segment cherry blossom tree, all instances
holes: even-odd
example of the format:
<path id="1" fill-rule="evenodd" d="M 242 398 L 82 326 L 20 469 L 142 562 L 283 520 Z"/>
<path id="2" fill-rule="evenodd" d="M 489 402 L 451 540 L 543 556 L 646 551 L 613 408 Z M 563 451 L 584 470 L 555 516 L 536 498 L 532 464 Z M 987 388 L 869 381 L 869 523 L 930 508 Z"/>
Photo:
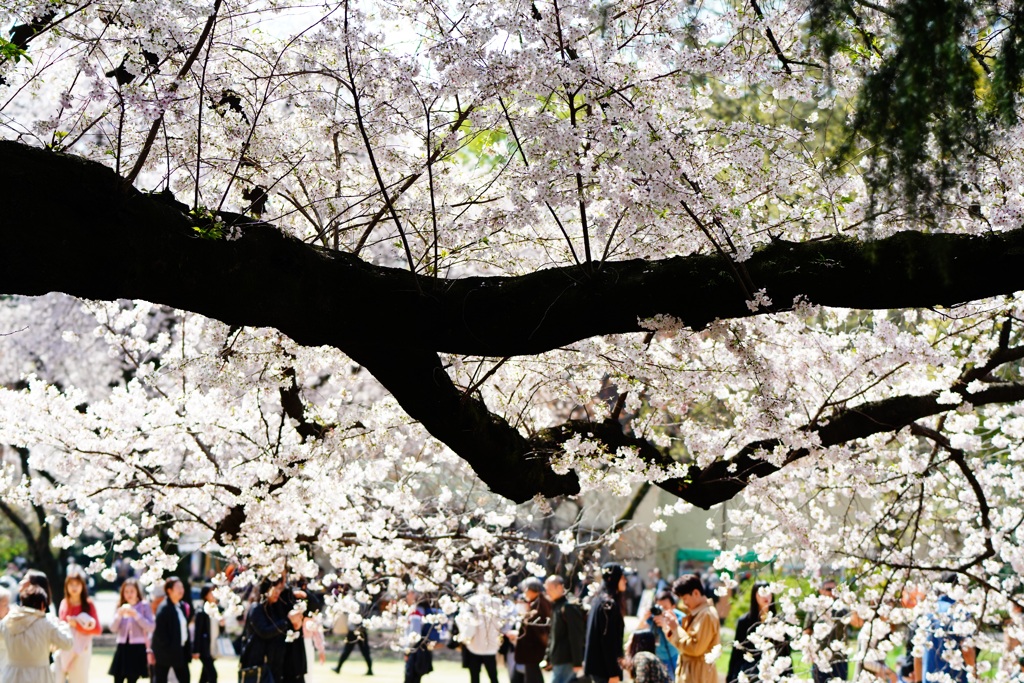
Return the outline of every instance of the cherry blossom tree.
<path id="1" fill-rule="evenodd" d="M 313 572 L 312 546 L 352 583 L 370 573 L 400 581 L 410 568 L 426 583 L 453 581 L 452 562 L 473 558 L 479 580 L 491 582 L 528 554 L 509 504 L 654 483 L 681 498 L 664 516 L 741 497 L 725 569 L 748 548 L 816 574 L 843 571 L 861 586 L 841 599 L 899 622 L 886 605 L 906 584 L 951 568 L 965 580 L 957 595 L 982 624 L 1022 589 L 1019 480 L 1023 258 L 1017 4 L 993 2 L 650 2 L 343 2 L 311 7 L 288 0 L 16 2 L 0 12 L 11 32 L 0 46 L 0 194 L 4 208 L 1 292 L 32 296 L 57 291 L 83 298 L 96 323 L 66 335 L 71 345 L 96 333 L 129 373 L 106 391 L 37 376 L 4 393 L 0 441 L 30 449 L 56 481 L 37 487 L 12 477 L 10 490 L 66 514 L 69 539 L 91 525 L 111 530 L 117 547 L 133 547 L 145 529 L 192 535 L 257 567 L 293 558 L 299 571 Z M 157 544 L 142 542 L 155 573 L 170 565 Z M 578 539 L 569 525 L 553 543 L 572 553 Z M 792 595 L 789 616 L 816 605 Z"/>

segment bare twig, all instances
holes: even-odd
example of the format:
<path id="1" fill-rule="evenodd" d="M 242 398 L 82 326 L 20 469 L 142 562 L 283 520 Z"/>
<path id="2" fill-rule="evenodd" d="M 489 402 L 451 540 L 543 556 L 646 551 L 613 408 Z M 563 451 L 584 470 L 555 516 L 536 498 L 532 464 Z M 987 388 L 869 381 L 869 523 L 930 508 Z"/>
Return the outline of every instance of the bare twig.
<path id="1" fill-rule="evenodd" d="M 176 90 L 180 81 L 191 69 L 212 31 L 222 0 L 216 0 L 212 12 L 207 21 L 196 45 L 179 71 L 175 80 L 169 87 L 172 92 Z M 163 121 L 163 113 L 153 123 L 145 140 L 140 154 L 131 170 L 124 180 L 126 185 L 131 185 L 139 175 L 149 154 L 158 131 Z"/>

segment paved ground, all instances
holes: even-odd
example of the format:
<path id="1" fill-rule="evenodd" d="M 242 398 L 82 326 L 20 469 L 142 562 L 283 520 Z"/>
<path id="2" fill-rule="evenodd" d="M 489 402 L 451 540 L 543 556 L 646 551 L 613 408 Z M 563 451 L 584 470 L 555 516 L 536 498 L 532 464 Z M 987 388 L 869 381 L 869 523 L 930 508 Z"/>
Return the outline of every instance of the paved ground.
<path id="1" fill-rule="evenodd" d="M 331 669 L 337 662 L 338 653 L 328 653 L 329 659 L 327 665 L 314 664 L 310 683 L 403 683 L 404 662 L 398 659 L 374 657 L 374 677 L 365 676 L 365 665 L 357 650 L 346 663 L 340 676 Z M 460 661 L 435 660 L 435 671 L 424 678 L 424 683 L 468 683 L 468 673 L 461 669 Z M 113 650 L 106 648 L 95 648 L 90 669 L 90 683 L 111 683 L 112 679 L 108 673 Z M 237 683 L 238 658 L 217 660 L 218 683 Z M 201 667 L 198 662 L 193 662 L 191 669 L 192 683 L 197 683 Z M 499 669 L 499 680 L 503 683 L 507 682 L 507 676 Z"/>
<path id="2" fill-rule="evenodd" d="M 335 674 L 331 668 L 337 663 L 338 651 L 329 651 L 327 665 L 313 664 L 310 683 L 401 683 L 404 679 L 404 662 L 388 649 L 375 648 L 373 652 L 375 676 L 365 677 L 365 664 L 357 649 L 346 663 L 341 675 Z M 469 673 L 462 669 L 457 653 L 445 651 L 440 657 L 435 655 L 434 672 L 423 678 L 425 683 L 469 683 Z M 107 673 L 113 652 L 112 647 L 98 647 L 94 651 L 90 672 L 90 683 L 112 683 L 112 678 Z M 117 593 L 105 591 L 93 596 L 101 625 L 108 628 L 115 614 Z M 218 683 L 237 683 L 238 658 L 217 660 Z M 728 653 L 727 648 L 716 664 L 722 681 L 727 668 Z M 198 662 L 193 662 L 191 670 L 192 683 L 197 683 L 201 667 Z M 635 629 L 637 619 L 633 617 L 626 617 L 627 633 Z M 499 683 L 508 683 L 508 676 L 499 662 Z M 731 641 L 731 631 L 727 636 Z"/>

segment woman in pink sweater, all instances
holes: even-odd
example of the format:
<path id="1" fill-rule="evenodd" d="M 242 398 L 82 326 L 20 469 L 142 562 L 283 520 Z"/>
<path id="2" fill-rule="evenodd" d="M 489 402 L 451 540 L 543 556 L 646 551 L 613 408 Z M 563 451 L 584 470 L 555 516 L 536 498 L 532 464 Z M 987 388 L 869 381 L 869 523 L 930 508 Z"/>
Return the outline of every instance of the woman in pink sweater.
<path id="1" fill-rule="evenodd" d="M 148 678 L 147 652 L 150 635 L 154 629 L 154 615 L 148 603 L 144 601 L 141 587 L 136 579 L 128 578 L 121 585 L 116 613 L 111 626 L 111 631 L 116 635 L 117 641 L 115 653 L 108 673 L 114 677 L 114 683 L 135 683 L 140 678 Z"/>

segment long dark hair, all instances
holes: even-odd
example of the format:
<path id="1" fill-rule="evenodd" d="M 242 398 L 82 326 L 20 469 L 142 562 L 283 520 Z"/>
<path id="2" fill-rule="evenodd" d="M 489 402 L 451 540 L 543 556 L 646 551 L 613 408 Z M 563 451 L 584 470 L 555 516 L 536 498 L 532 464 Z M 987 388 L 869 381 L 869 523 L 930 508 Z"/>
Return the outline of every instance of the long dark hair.
<path id="1" fill-rule="evenodd" d="M 755 581 L 751 587 L 750 600 L 750 608 L 748 613 L 752 619 L 759 622 L 761 618 L 760 609 L 757 600 L 758 591 L 762 588 L 769 589 L 769 584 L 765 581 Z M 772 615 L 776 615 L 776 607 L 774 597 L 772 593 L 772 599 L 769 605 L 768 610 Z"/>
<path id="2" fill-rule="evenodd" d="M 603 601 L 611 602 L 617 607 L 621 615 L 625 616 L 625 594 L 619 591 L 619 585 L 621 578 L 625 575 L 625 571 L 623 567 L 617 563 L 610 562 L 603 565 L 601 569 L 602 589 Z"/>
<path id="3" fill-rule="evenodd" d="M 260 582 L 259 589 L 260 602 L 266 602 L 269 591 L 274 587 L 285 583 L 285 577 L 281 575 L 277 576 L 266 577 Z"/>
<path id="4" fill-rule="evenodd" d="M 628 672 L 631 677 L 635 679 L 635 657 L 638 652 L 646 652 L 655 653 L 656 645 L 656 640 L 654 632 L 648 629 L 643 629 L 635 631 L 630 641 L 626 655 L 621 662 L 622 668 Z"/>

